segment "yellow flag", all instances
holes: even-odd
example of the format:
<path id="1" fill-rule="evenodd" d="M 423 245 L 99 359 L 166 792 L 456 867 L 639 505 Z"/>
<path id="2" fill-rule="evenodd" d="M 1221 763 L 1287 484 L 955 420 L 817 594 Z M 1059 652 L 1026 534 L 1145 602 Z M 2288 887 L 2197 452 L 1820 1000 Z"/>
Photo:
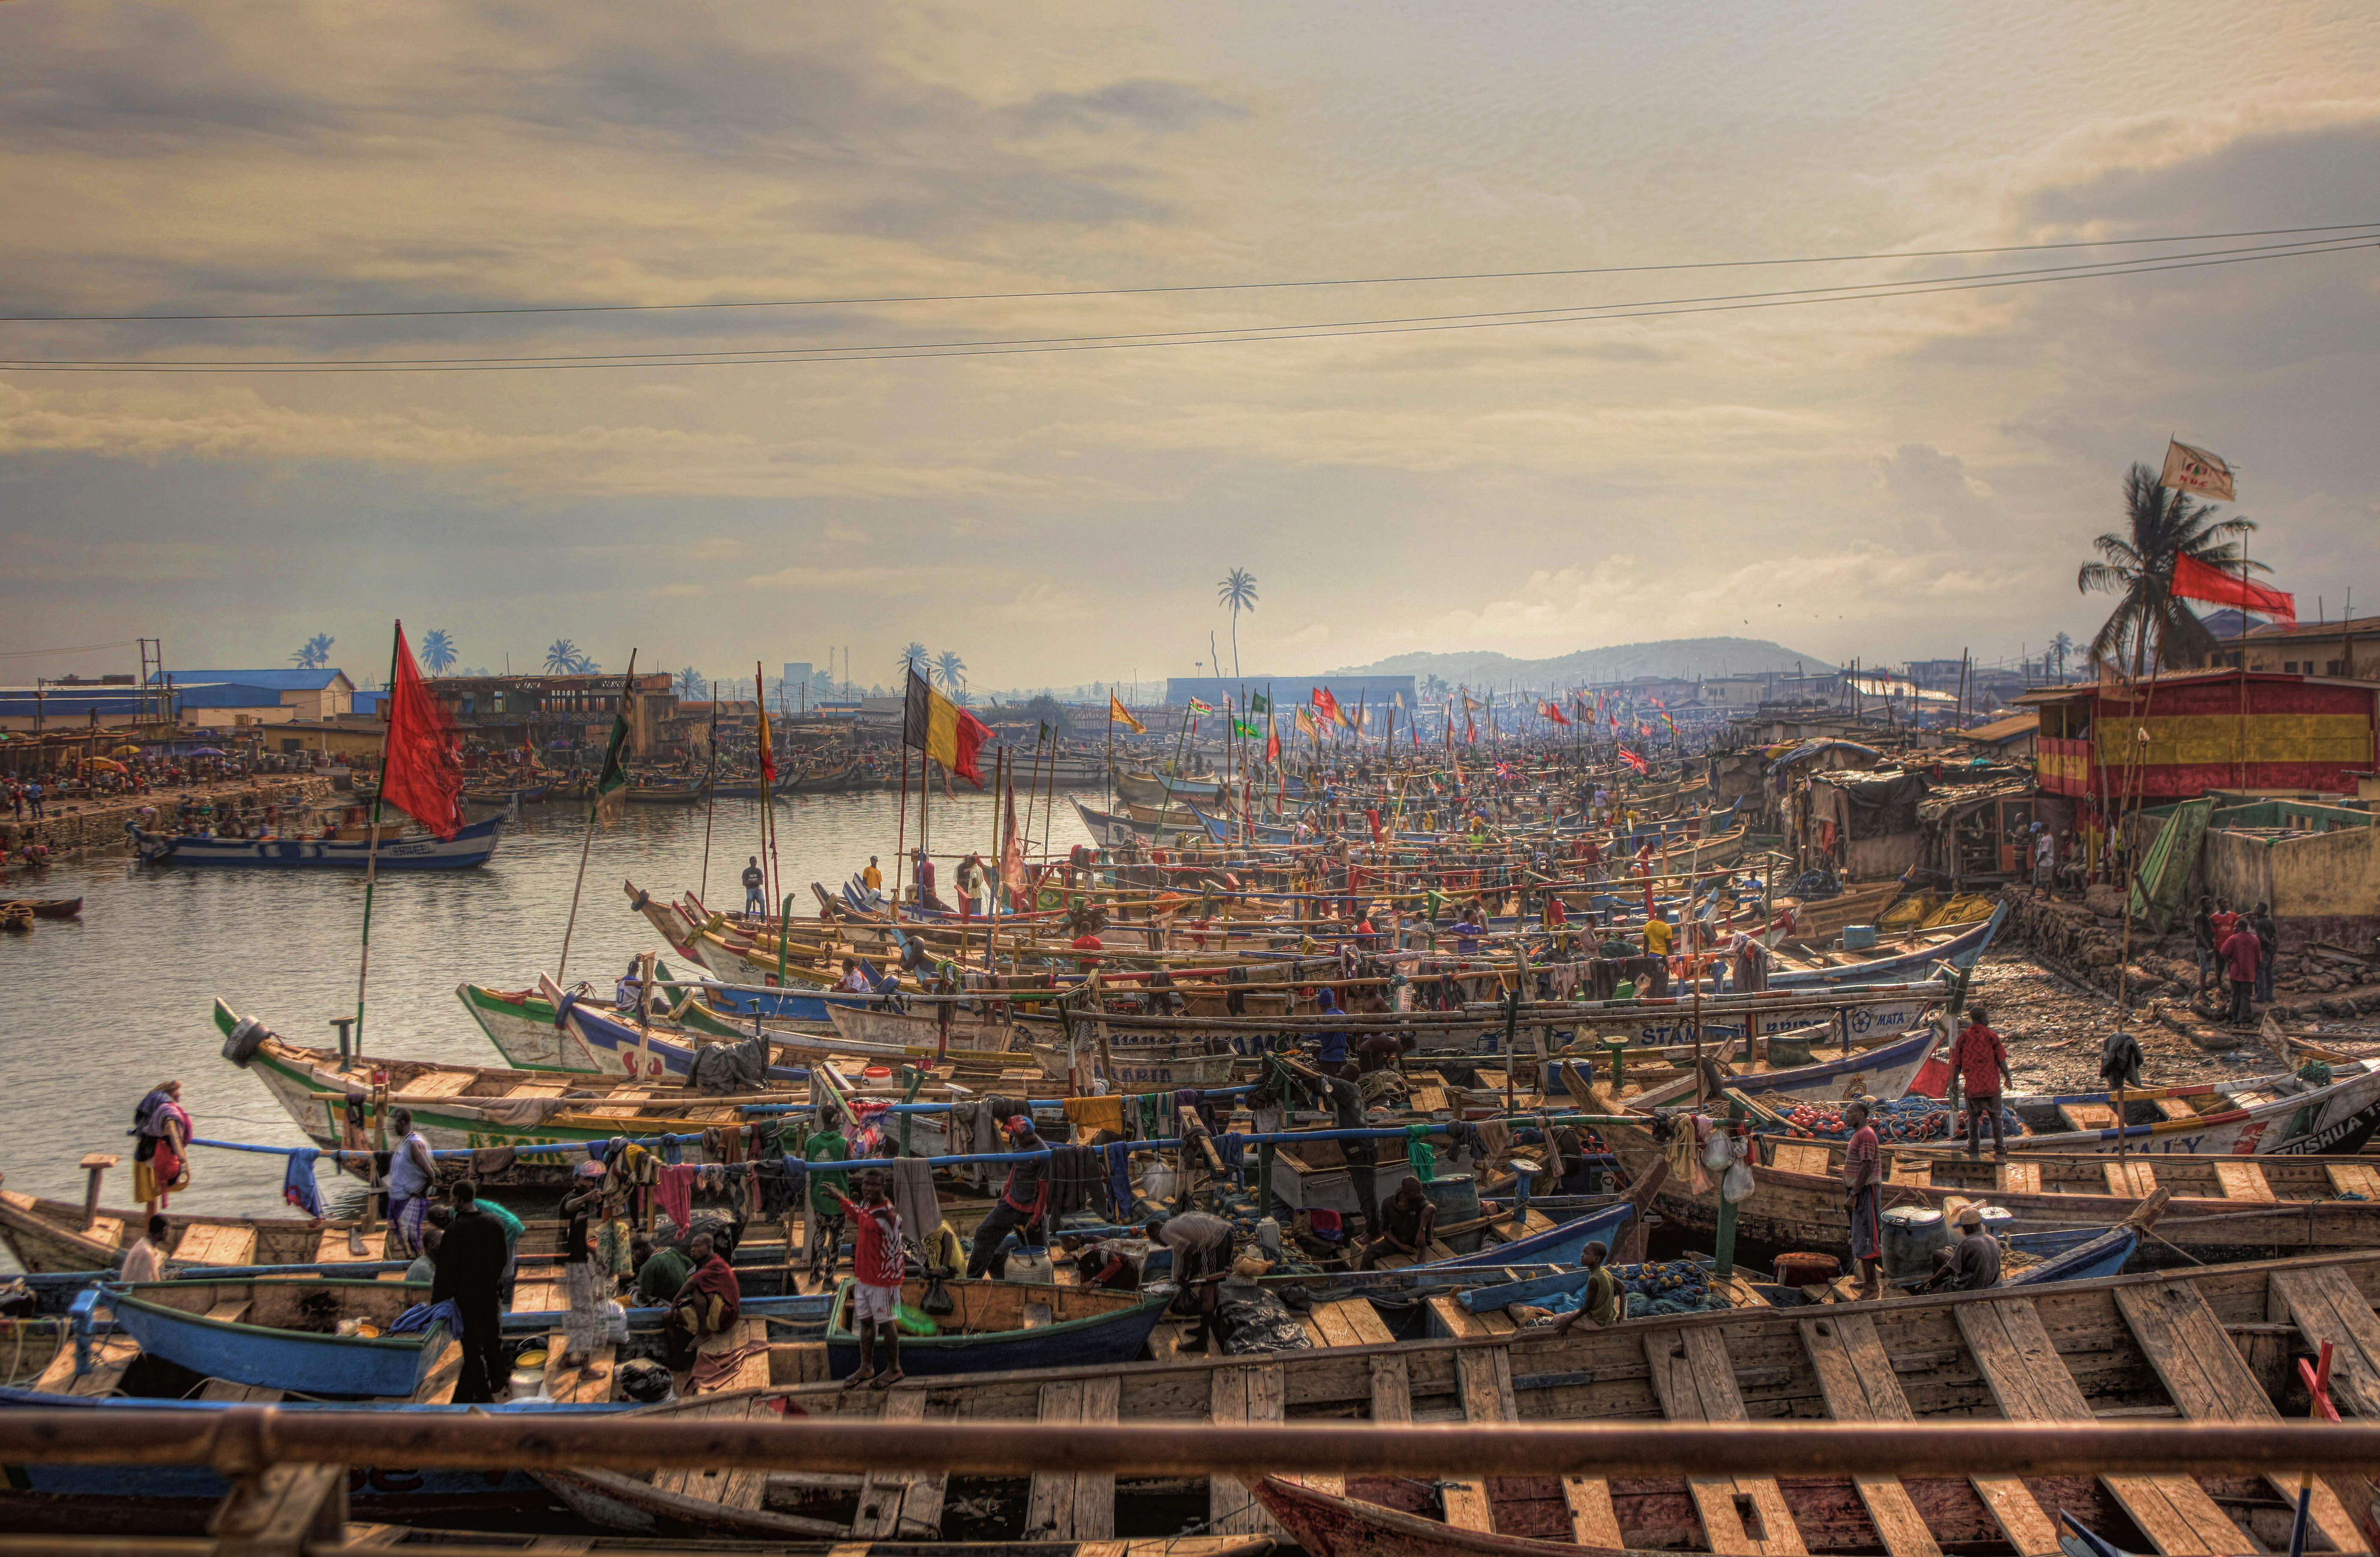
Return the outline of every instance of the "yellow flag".
<path id="1" fill-rule="evenodd" d="M 1145 727 L 1120 701 L 1111 691 L 1110 717 L 1111 721 L 1125 724 L 1136 734 L 1146 734 Z"/>

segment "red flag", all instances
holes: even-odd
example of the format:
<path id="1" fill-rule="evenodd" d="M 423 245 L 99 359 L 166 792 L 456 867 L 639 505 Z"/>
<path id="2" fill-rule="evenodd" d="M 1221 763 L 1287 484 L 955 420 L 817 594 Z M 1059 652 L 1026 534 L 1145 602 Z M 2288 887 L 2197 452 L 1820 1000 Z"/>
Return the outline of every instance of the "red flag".
<path id="1" fill-rule="evenodd" d="M 1475 744 L 1475 724 L 1466 710 L 1466 726 L 1465 740 L 1466 744 Z"/>
<path id="2" fill-rule="evenodd" d="M 1312 706 L 1326 718 L 1344 724 L 1345 721 L 1332 693 L 1327 688 L 1313 688 L 1311 699 Z"/>
<path id="3" fill-rule="evenodd" d="M 1268 711 L 1268 735 L 1265 760 L 1269 762 L 1279 762 L 1281 748 L 1276 719 L 1269 706 Z"/>
<path id="4" fill-rule="evenodd" d="M 1620 757 L 1636 771 L 1641 773 L 1648 772 L 1648 764 L 1643 757 L 1622 747 L 1618 748 Z"/>
<path id="5" fill-rule="evenodd" d="M 2296 625 L 2294 595 L 2254 583 L 2184 554 L 2176 559 L 2169 593 L 2177 597 L 2232 606 L 2269 617 L 2285 626 Z"/>
<path id="6" fill-rule="evenodd" d="M 1546 706 L 1546 712 L 1554 724 L 1566 726 L 1572 722 L 1562 713 L 1558 704 L 1549 701 Z"/>
<path id="7" fill-rule="evenodd" d="M 452 839 L 463 825 L 458 805 L 462 778 L 455 729 L 444 705 L 429 693 L 419 674 L 399 622 L 395 630 L 395 673 L 387 700 L 382 796 L 443 839 Z"/>
<path id="8" fill-rule="evenodd" d="M 764 784 L 773 784 L 777 774 L 771 736 L 771 730 L 765 705 L 765 689 L 759 667 L 756 664 L 756 700 L 759 712 L 758 725 L 758 755 Z"/>

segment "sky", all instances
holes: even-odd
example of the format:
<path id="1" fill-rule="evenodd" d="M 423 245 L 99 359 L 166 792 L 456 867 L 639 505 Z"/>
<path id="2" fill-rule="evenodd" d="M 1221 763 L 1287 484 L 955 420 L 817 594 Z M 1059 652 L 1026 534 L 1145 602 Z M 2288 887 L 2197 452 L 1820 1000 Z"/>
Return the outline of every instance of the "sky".
<path id="1" fill-rule="evenodd" d="M 560 638 L 597 658 L 733 675 L 848 647 L 857 680 L 890 680 L 903 643 L 960 652 L 977 687 L 1036 687 L 1229 670 L 1294 675 L 1425 649 L 1546 657 L 1604 644 L 1705 634 L 1767 638 L 1841 658 L 2013 657 L 2106 614 L 2073 581 L 2093 536 L 2119 524 L 2121 475 L 2177 434 L 2229 457 L 2273 582 L 2336 616 L 2350 585 L 2380 608 L 2369 430 L 2380 378 L 2379 248 L 2042 285 L 1747 310 L 1125 348 L 1093 337 L 1472 316 L 1998 273 L 2103 261 L 2121 249 L 1911 259 L 1913 251 L 2241 232 L 2380 220 L 2380 7 L 2342 4 L 1304 5 L 883 6 L 425 1 L 407 6 L 0 2 L 0 315 L 6 361 L 223 363 L 226 372 L 0 372 L 0 680 L 131 668 L 135 636 L 187 668 L 277 664 L 317 632 L 360 680 L 384 675 L 389 621 L 449 631 L 466 665 L 528 669 Z M 774 301 L 811 306 L 424 317 L 62 322 L 61 315 L 359 313 Z M 599 358 L 577 370 L 262 373 L 254 363 Z M 841 359 L 675 365 L 624 356 L 791 347 L 857 347 Z M 1215 586 L 1235 566 L 1258 580 L 1234 645 Z M 1599 274 L 1354 286 L 1251 285 L 1525 271 Z M 888 360 L 884 347 L 978 342 L 974 354 Z M 1631 270 L 1875 253 L 1885 261 Z M 1023 340 L 1097 348 L 983 351 Z"/>

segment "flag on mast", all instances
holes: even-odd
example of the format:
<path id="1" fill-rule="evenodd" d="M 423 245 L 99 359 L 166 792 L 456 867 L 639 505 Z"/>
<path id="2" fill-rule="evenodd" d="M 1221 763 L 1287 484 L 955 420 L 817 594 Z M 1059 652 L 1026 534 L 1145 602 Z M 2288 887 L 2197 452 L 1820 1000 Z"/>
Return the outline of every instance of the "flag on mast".
<path id="1" fill-rule="evenodd" d="M 1124 724 L 1136 734 L 1146 734 L 1145 727 L 1121 702 L 1111 690 L 1110 716 L 1111 722 Z"/>
<path id="2" fill-rule="evenodd" d="M 979 791 L 986 785 L 976 759 L 992 733 L 979 720 L 936 690 L 913 668 L 909 674 L 904 714 L 904 746 L 917 749 L 943 767 L 945 793 L 952 794 L 950 780 L 952 773 L 967 780 Z"/>
<path id="3" fill-rule="evenodd" d="M 756 697 L 759 712 L 758 732 L 758 758 L 765 786 L 773 784 L 777 772 L 773 755 L 770 724 L 766 709 L 765 689 L 759 670 L 756 665 Z"/>
<path id="4" fill-rule="evenodd" d="M 2176 558 L 2168 592 L 2177 597 L 2228 605 L 2267 616 L 2285 626 L 2296 625 L 2296 612 L 2293 594 L 2251 582 L 2240 576 L 2183 554 Z"/>
<path id="5" fill-rule="evenodd" d="M 634 681 L 635 650 L 623 678 L 620 694 L 604 760 L 596 784 L 592 817 L 606 826 L 616 825 L 625 819 L 628 776 L 625 764 L 631 728 L 628 716 Z"/>
<path id="6" fill-rule="evenodd" d="M 2207 450 L 2171 440 L 2159 480 L 2160 486 L 2192 493 L 2224 501 L 2236 501 L 2233 473 L 2225 459 Z"/>
<path id="7" fill-rule="evenodd" d="M 1013 760 L 1006 770 L 1004 781 L 1004 815 L 999 872 L 1002 882 L 1012 893 L 1012 901 L 1022 904 L 1028 886 L 1014 803 Z"/>
<path id="8" fill-rule="evenodd" d="M 459 806 L 462 780 L 455 733 L 444 704 L 429 693 L 419 674 L 399 621 L 395 627 L 395 674 L 389 694 L 382 796 L 443 839 L 452 839 L 463 825 Z"/>

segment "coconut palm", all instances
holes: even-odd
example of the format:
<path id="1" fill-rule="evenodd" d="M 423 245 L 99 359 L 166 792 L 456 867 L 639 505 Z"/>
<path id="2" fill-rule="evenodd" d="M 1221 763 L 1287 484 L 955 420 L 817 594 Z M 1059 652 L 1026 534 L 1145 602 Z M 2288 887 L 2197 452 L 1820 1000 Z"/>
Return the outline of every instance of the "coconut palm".
<path id="1" fill-rule="evenodd" d="M 1240 670 L 1236 642 L 1236 618 L 1242 610 L 1253 611 L 1257 601 L 1257 578 L 1244 568 L 1232 567 L 1219 586 L 1219 602 L 1227 606 L 1232 614 L 1232 633 L 1234 644 L 1234 678 L 1239 677 Z"/>
<path id="2" fill-rule="evenodd" d="M 954 691 L 965 682 L 965 663 L 955 651 L 945 650 L 932 663 L 931 675 L 946 693 Z"/>
<path id="3" fill-rule="evenodd" d="M 433 675 L 443 675 L 455 664 L 457 658 L 451 634 L 445 629 L 433 629 L 424 634 L 418 655 L 425 668 Z"/>
<path id="4" fill-rule="evenodd" d="M 2129 640 L 2133 677 L 2143 675 L 2153 637 L 2160 666 L 2195 665 L 2216 652 L 2219 645 L 2196 614 L 2170 592 L 2176 561 L 2184 555 L 2226 573 L 2270 570 L 2246 559 L 2237 540 L 2259 528 L 2244 517 L 2213 521 L 2214 506 L 2160 485 L 2155 468 L 2135 462 L 2125 478 L 2123 493 L 2129 533 L 2104 532 L 2092 542 L 2103 560 L 2083 564 L 2078 573 L 2078 590 L 2117 594 L 2119 602 L 2088 645 L 2087 655 L 2093 664 L 2119 664 Z"/>
<path id="5" fill-rule="evenodd" d="M 930 656 L 922 643 L 912 640 L 900 651 L 899 660 L 904 669 L 905 684 L 907 675 L 925 675 L 930 663 Z"/>
<path id="6" fill-rule="evenodd" d="M 2069 634 L 2061 631 L 2055 635 L 2048 645 L 2047 657 L 2055 665 L 2058 677 L 2061 684 L 2065 679 L 2069 659 L 2076 648 L 2074 641 Z"/>
<path id="7" fill-rule="evenodd" d="M 319 669 L 327 666 L 334 639 L 329 634 L 319 633 L 310 639 L 292 656 L 293 663 L 301 669 Z"/>
<path id="8" fill-rule="evenodd" d="M 1425 677 L 1418 688 L 1425 698 L 1433 701 L 1443 701 L 1452 687 L 1440 677 L 1433 674 Z"/>
<path id="9" fill-rule="evenodd" d="M 568 638 L 555 640 L 546 652 L 542 666 L 548 673 L 555 675 L 582 674 L 589 663 L 584 653 Z"/>
<path id="10" fill-rule="evenodd" d="M 708 695 L 708 683 L 696 667 L 688 666 L 681 669 L 675 675 L 675 692 L 681 701 L 698 701 L 706 699 Z"/>

